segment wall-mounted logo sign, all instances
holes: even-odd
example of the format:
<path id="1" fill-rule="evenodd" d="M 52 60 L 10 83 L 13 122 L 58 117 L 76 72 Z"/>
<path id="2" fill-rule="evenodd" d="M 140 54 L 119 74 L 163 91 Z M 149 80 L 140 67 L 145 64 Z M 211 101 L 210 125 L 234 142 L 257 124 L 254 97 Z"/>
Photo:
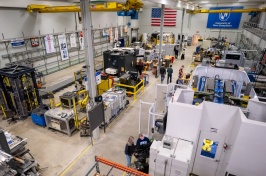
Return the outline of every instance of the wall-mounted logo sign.
<path id="1" fill-rule="evenodd" d="M 229 19 L 230 15 L 230 13 L 219 13 L 219 17 L 220 21 L 227 21 Z"/>
<path id="2" fill-rule="evenodd" d="M 39 42 L 38 38 L 30 38 L 31 45 L 32 47 L 36 47 L 39 46 Z"/>
<path id="3" fill-rule="evenodd" d="M 227 29 L 237 29 L 239 28 L 240 20 L 241 22 L 242 13 L 228 13 L 222 12 L 224 13 L 209 13 L 208 17 L 207 28 Z M 235 9 L 242 9 L 245 7 L 241 6 L 234 6 L 232 7 L 211 7 L 210 10 L 229 10 L 231 11 Z"/>
<path id="4" fill-rule="evenodd" d="M 13 39 L 15 40 L 11 40 L 11 46 L 14 47 L 20 47 L 25 45 L 25 41 L 22 39 Z"/>

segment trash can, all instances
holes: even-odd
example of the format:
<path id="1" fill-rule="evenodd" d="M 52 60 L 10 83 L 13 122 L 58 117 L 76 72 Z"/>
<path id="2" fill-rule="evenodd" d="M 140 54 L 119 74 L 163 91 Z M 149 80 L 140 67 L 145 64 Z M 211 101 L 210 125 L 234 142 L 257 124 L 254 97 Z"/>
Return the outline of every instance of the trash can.
<path id="1" fill-rule="evenodd" d="M 45 127 L 46 125 L 46 123 L 44 115 L 47 110 L 47 109 L 41 107 L 37 107 L 39 108 L 34 109 L 31 114 L 32 122 L 38 125 Z"/>
<path id="2" fill-rule="evenodd" d="M 172 56 L 171 61 L 171 63 L 174 63 L 174 58 L 176 57 Z"/>

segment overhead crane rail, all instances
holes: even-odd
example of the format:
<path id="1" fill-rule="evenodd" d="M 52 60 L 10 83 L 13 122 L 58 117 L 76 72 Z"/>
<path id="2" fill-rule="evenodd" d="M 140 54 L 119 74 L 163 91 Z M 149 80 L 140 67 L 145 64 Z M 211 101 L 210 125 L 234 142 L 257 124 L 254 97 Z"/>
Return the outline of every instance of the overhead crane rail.
<path id="1" fill-rule="evenodd" d="M 213 10 L 206 9 L 192 10 L 187 10 L 186 12 L 190 14 L 205 13 L 243 13 L 258 12 L 266 12 L 266 8 L 258 9 L 260 8 L 249 8 L 247 9 L 229 9 Z"/>
<path id="2" fill-rule="evenodd" d="M 123 4 L 115 2 L 110 2 L 102 4 L 98 4 L 90 5 L 90 7 L 89 7 L 92 12 L 101 12 L 103 11 L 108 12 L 112 12 L 125 11 L 134 10 L 138 11 L 142 8 L 143 4 L 144 3 L 140 0 L 129 0 L 125 3 L 127 4 Z M 27 11 L 29 12 L 48 13 L 53 13 L 72 12 L 79 12 L 81 11 L 80 6 L 76 5 L 70 6 L 52 6 L 46 5 L 30 4 L 29 6 L 28 4 Z"/>

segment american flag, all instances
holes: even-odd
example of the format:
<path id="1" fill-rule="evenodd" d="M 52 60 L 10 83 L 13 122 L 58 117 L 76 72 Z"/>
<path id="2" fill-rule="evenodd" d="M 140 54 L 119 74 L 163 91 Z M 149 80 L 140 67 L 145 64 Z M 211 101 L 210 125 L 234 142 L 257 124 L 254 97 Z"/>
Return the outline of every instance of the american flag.
<path id="1" fill-rule="evenodd" d="M 176 26 L 176 21 L 177 11 L 175 10 L 171 10 L 173 9 L 166 8 L 164 12 L 164 26 Z M 161 8 L 152 8 L 151 21 L 151 25 L 154 26 L 160 26 L 161 14 Z"/>

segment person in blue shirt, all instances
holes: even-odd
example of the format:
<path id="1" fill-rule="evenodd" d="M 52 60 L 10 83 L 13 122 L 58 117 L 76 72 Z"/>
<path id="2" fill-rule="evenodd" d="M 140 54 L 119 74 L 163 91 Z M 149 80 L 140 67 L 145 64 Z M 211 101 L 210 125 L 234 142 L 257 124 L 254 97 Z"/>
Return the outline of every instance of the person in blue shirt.
<path id="1" fill-rule="evenodd" d="M 139 134 L 139 137 L 136 144 L 138 146 L 145 145 L 151 142 L 150 141 L 150 140 L 142 134 Z"/>
<path id="2" fill-rule="evenodd" d="M 170 66 L 167 70 L 167 74 L 168 72 L 167 77 L 167 85 L 170 81 L 171 84 L 172 80 L 172 76 L 173 72 L 172 65 L 170 65 Z"/>
<path id="3" fill-rule="evenodd" d="M 130 136 L 127 143 L 126 144 L 125 148 L 125 152 L 127 163 L 127 167 L 130 167 L 131 161 L 132 156 L 133 152 L 132 148 L 134 147 L 134 137 Z"/>

